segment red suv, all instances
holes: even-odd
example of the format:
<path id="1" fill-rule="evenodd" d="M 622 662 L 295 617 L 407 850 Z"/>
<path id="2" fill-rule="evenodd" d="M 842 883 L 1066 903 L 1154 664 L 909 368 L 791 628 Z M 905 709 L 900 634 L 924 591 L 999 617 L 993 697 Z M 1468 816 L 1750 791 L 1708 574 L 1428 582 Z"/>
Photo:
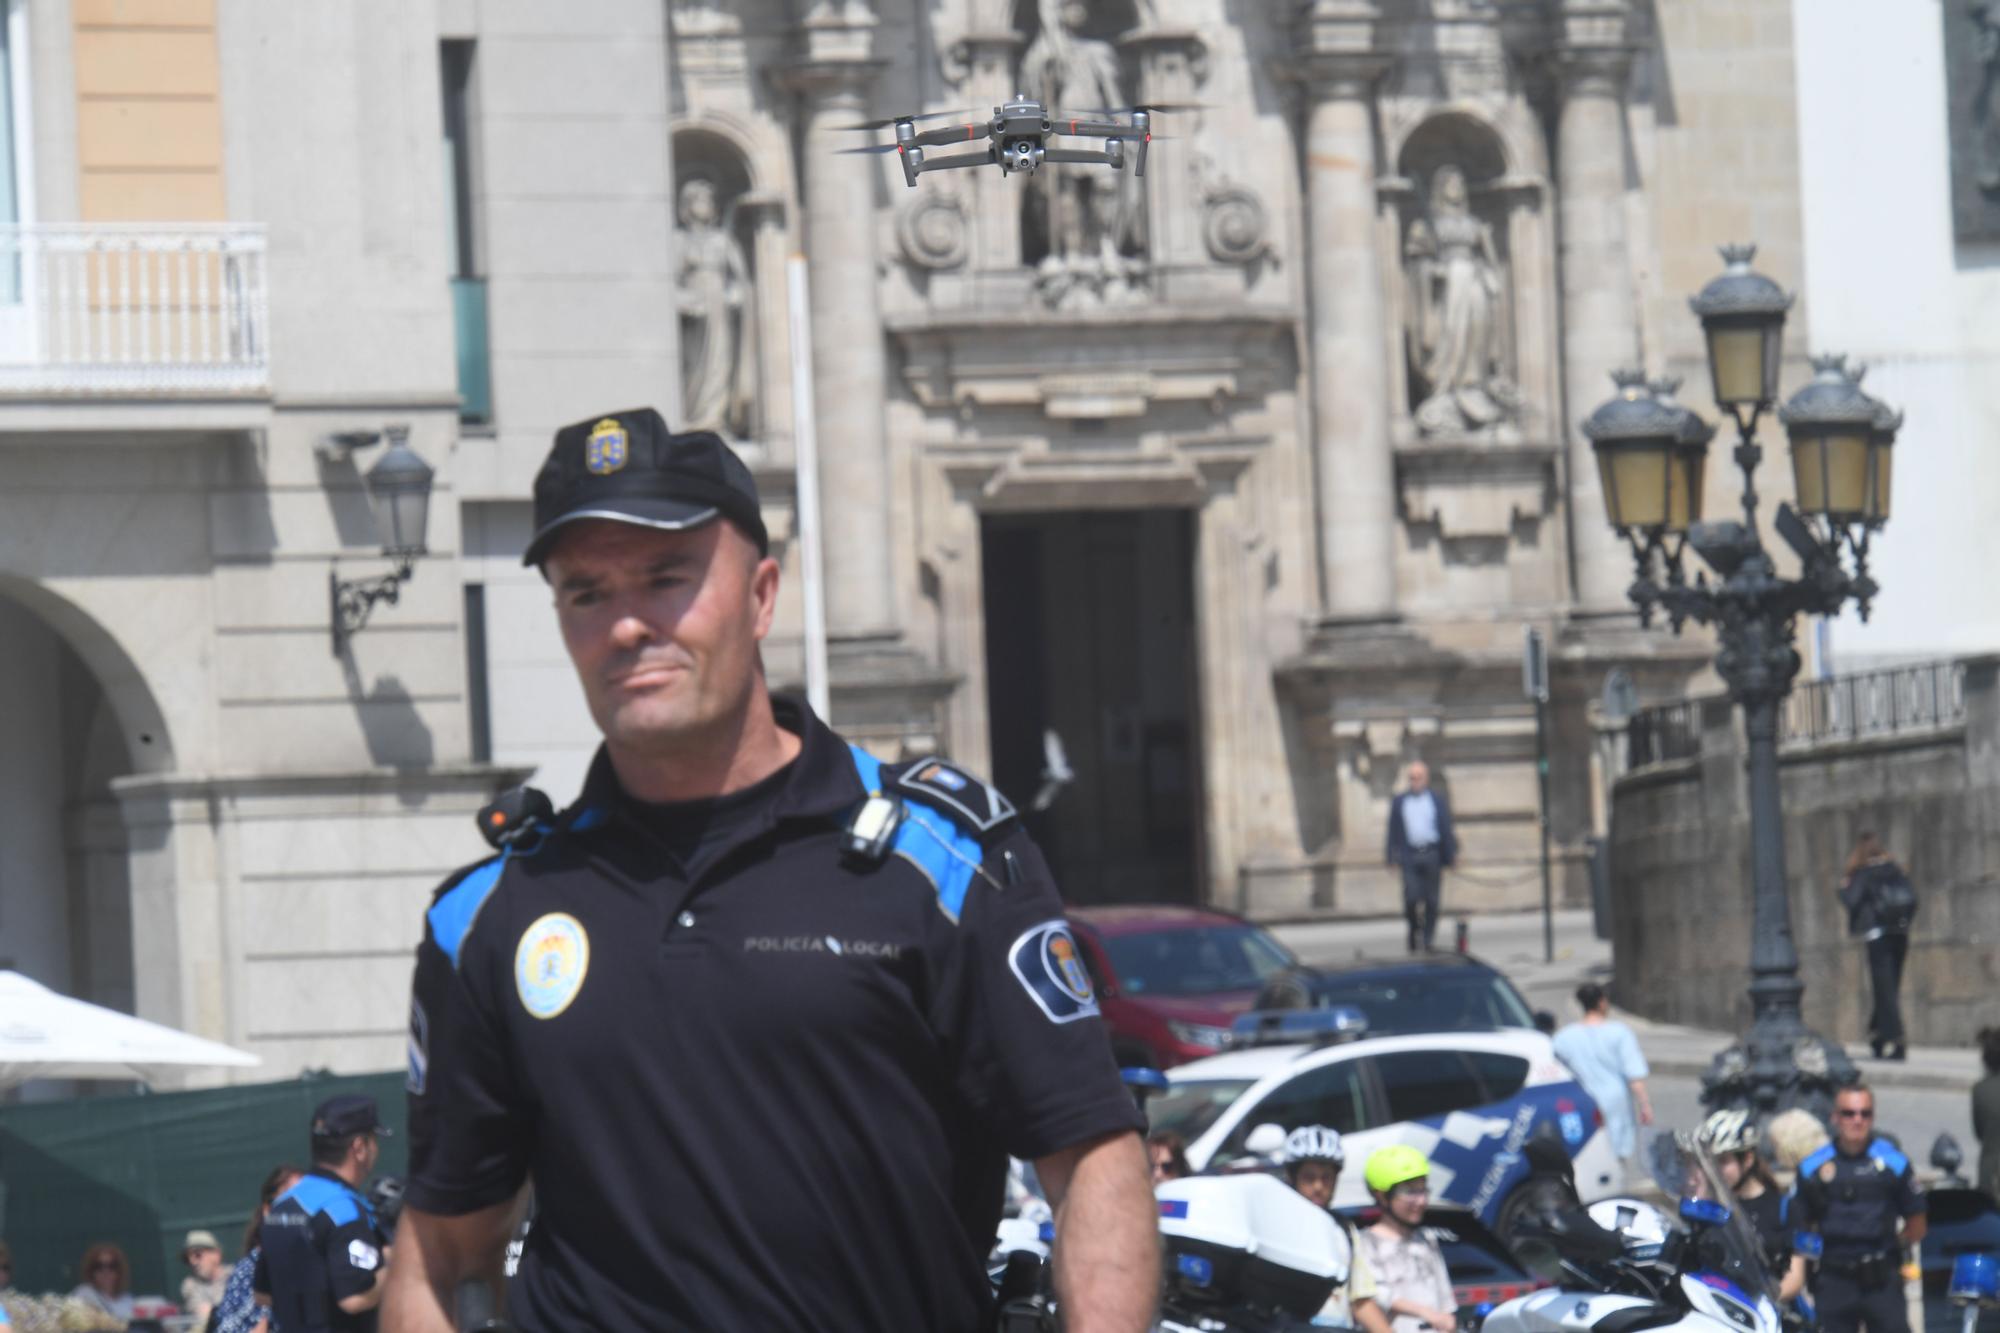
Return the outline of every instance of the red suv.
<path id="1" fill-rule="evenodd" d="M 1177 905 L 1122 905 L 1072 908 L 1068 914 L 1096 986 L 1120 1066 L 1149 1065 L 1163 1069 L 1210 1055 L 1224 1048 L 1233 1018 L 1249 1009 L 1263 985 L 1275 975 L 1298 965 L 1295 956 L 1269 933 L 1232 913 Z"/>

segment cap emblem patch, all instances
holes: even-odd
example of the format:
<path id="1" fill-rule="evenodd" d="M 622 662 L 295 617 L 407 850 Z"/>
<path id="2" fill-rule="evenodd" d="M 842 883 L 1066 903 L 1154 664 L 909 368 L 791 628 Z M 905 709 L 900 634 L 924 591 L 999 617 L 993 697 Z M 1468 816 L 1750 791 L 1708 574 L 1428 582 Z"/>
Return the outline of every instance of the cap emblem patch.
<path id="1" fill-rule="evenodd" d="M 622 469 L 629 461 L 629 435 L 619 421 L 613 418 L 605 418 L 596 423 L 586 440 L 585 461 L 586 470 L 595 475 L 610 475 Z"/>
<path id="2" fill-rule="evenodd" d="M 569 1006 L 580 989 L 588 970 L 589 948 L 586 932 L 574 917 L 564 913 L 550 913 L 539 918 L 524 931 L 517 947 L 515 966 L 517 989 L 525 1009 L 536 1018 L 547 1019 L 557 1016 Z"/>

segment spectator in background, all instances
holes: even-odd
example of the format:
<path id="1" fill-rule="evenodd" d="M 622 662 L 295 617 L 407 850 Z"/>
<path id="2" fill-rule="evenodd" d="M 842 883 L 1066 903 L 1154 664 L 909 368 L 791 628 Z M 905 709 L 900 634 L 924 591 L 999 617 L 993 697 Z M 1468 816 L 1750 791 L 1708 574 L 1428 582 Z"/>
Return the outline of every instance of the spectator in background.
<path id="1" fill-rule="evenodd" d="M 1628 1176 L 1637 1150 L 1637 1126 L 1652 1124 L 1652 1113 L 1645 1083 L 1650 1071 L 1630 1027 L 1610 1018 L 1610 1001 L 1605 988 L 1588 982 L 1576 990 L 1576 998 L 1583 1012 L 1582 1019 L 1561 1029 L 1554 1038 L 1554 1051 L 1576 1075 L 1579 1082 L 1597 1104 L 1616 1155 L 1625 1165 Z"/>
<path id="2" fill-rule="evenodd" d="M 1978 1038 L 1986 1076 L 1972 1088 L 1972 1122 L 1975 1136 L 1981 1144 L 1976 1185 L 1990 1197 L 2000 1201 L 2000 1028 L 1981 1029 Z"/>
<path id="3" fill-rule="evenodd" d="M 135 1304 L 130 1289 L 130 1267 L 126 1256 L 118 1246 L 99 1242 L 86 1250 L 79 1266 L 81 1282 L 70 1294 L 71 1298 L 122 1321 L 131 1321 Z"/>
<path id="4" fill-rule="evenodd" d="M 1191 1173 L 1185 1154 L 1185 1138 L 1174 1131 L 1160 1130 L 1150 1134 L 1146 1141 L 1147 1150 L 1151 1171 L 1151 1181 L 1155 1185 L 1171 1180 L 1183 1178 Z"/>
<path id="5" fill-rule="evenodd" d="M 1799 1107 L 1772 1117 L 1764 1127 L 1763 1136 L 1770 1147 L 1769 1162 L 1773 1175 L 1781 1189 L 1788 1191 L 1794 1187 L 1799 1163 L 1830 1142 L 1831 1138 L 1824 1124 L 1810 1112 Z"/>
<path id="6" fill-rule="evenodd" d="M 0 1241 L 0 1293 L 14 1288 L 13 1263 L 11 1250 L 4 1241 Z"/>
<path id="7" fill-rule="evenodd" d="M 1440 883 L 1443 870 L 1455 865 L 1458 849 L 1449 802 L 1442 793 L 1431 789 L 1429 769 L 1421 760 L 1412 762 L 1407 769 L 1407 790 L 1393 799 L 1389 811 L 1385 860 L 1401 870 L 1409 952 L 1431 951 L 1440 904 Z"/>
<path id="8" fill-rule="evenodd" d="M 221 1248 L 215 1234 L 203 1228 L 188 1231 L 184 1241 L 181 1256 L 190 1273 L 182 1282 L 180 1292 L 182 1310 L 204 1325 L 220 1300 L 227 1280 Z"/>
<path id="9" fill-rule="evenodd" d="M 274 1333 L 276 1327 L 269 1322 L 270 1310 L 256 1302 L 254 1292 L 255 1271 L 261 1254 L 261 1231 L 273 1201 L 297 1183 L 304 1173 L 302 1169 L 289 1164 L 279 1166 L 267 1175 L 261 1188 L 259 1205 L 254 1209 L 244 1235 L 241 1257 L 227 1278 L 223 1294 L 216 1307 L 213 1333 Z"/>
<path id="10" fill-rule="evenodd" d="M 1902 1061 L 1906 1055 L 1906 1036 L 1899 1003 L 1900 986 L 1917 899 L 1906 874 L 1888 854 L 1875 832 L 1863 831 L 1847 861 L 1839 895 L 1848 912 L 1850 937 L 1864 940 L 1873 1000 L 1870 1022 L 1871 1050 L 1876 1057 Z"/>

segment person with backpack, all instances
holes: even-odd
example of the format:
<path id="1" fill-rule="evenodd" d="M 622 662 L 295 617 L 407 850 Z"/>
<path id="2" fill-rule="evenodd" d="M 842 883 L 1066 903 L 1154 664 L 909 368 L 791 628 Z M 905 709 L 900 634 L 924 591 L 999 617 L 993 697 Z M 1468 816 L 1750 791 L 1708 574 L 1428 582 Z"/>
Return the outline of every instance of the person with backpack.
<path id="1" fill-rule="evenodd" d="M 1870 1028 L 1870 1046 L 1875 1057 L 1901 1061 L 1906 1058 L 1907 1043 L 1898 999 L 1909 934 L 1918 907 L 1917 893 L 1902 868 L 1890 857 L 1875 832 L 1863 830 L 1847 862 L 1839 895 L 1848 912 L 1850 937 L 1865 940 L 1873 1000 Z"/>

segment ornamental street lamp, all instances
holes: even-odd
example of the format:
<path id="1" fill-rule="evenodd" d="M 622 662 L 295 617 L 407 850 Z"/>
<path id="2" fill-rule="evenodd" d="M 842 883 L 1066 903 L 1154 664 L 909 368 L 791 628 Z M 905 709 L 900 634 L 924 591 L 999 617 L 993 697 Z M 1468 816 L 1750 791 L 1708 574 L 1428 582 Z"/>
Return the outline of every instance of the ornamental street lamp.
<path id="1" fill-rule="evenodd" d="M 384 428 L 389 447 L 363 477 L 383 556 L 395 564 L 391 572 L 370 580 L 342 581 L 336 571 L 329 574 L 333 655 L 341 657 L 348 639 L 365 626 L 376 603 L 396 604 L 401 584 L 411 577 L 415 560 L 426 553 L 427 518 L 434 471 L 408 444 L 409 426 L 397 424 Z M 363 442 L 359 435 L 350 437 L 356 444 Z"/>
<path id="2" fill-rule="evenodd" d="M 1689 303 L 1704 326 L 1715 399 L 1736 423 L 1734 458 L 1742 474 L 1742 521 L 1701 522 L 1703 467 L 1713 429 L 1675 401 L 1676 380 L 1647 381 L 1638 370 L 1614 374 L 1619 394 L 1593 411 L 1582 427 L 1598 458 L 1609 520 L 1633 550 L 1637 577 L 1628 592 L 1644 625 L 1663 610 L 1677 634 L 1689 619 L 1717 628 L 1719 672 L 1743 712 L 1748 740 L 1753 899 L 1751 1028 L 1739 1043 L 1718 1054 L 1704 1076 L 1703 1100 L 1711 1106 L 1743 1106 L 1764 1114 L 1801 1105 L 1826 1118 L 1836 1090 L 1859 1076 L 1842 1047 L 1805 1028 L 1787 894 L 1777 756 L 1778 711 L 1801 665 L 1793 645 L 1796 616 L 1836 614 L 1851 598 L 1865 620 L 1877 586 L 1868 573 L 1868 539 L 1889 515 L 1891 450 L 1902 416 L 1860 391 L 1860 374 L 1837 357 L 1813 358 L 1814 379 L 1778 410 L 1790 440 L 1798 506 L 1780 505 L 1773 528 L 1802 561 L 1799 578 L 1781 579 L 1758 534 L 1755 472 L 1762 458 L 1755 427 L 1776 400 L 1783 323 L 1792 298 L 1749 267 L 1755 246 L 1724 246 L 1725 271 Z M 1683 556 L 1690 545 L 1712 572 L 1686 576 Z"/>

